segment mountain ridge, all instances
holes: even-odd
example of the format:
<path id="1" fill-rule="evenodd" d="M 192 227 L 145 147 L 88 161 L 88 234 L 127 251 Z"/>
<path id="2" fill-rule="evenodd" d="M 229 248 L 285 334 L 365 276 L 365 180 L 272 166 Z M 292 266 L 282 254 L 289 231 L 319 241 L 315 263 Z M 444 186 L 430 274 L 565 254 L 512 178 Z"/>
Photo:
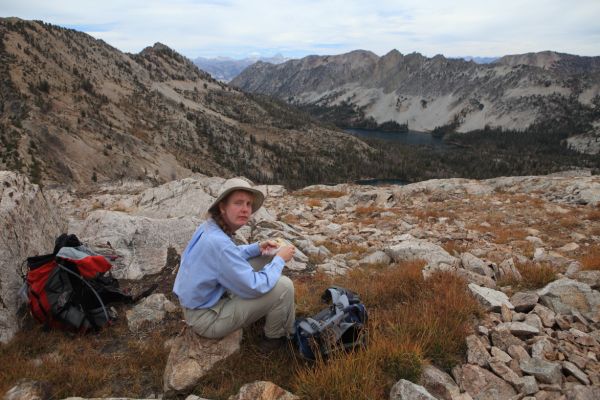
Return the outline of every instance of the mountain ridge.
<path id="1" fill-rule="evenodd" d="M 0 66 L 4 78 L 0 83 L 0 168 L 25 172 L 36 182 L 82 186 L 93 180 L 103 181 L 128 178 L 156 180 L 162 182 L 187 176 L 194 172 L 223 176 L 245 175 L 259 182 L 284 182 L 293 186 L 315 182 L 319 179 L 349 179 L 345 166 L 338 170 L 327 167 L 337 163 L 337 152 L 348 152 L 359 158 L 369 153 L 368 146 L 349 135 L 325 129 L 291 108 L 268 99 L 244 94 L 212 78 L 189 60 L 163 44 L 157 43 L 136 54 L 123 53 L 102 41 L 83 33 L 38 21 L 14 19 L 0 19 Z"/>
<path id="2" fill-rule="evenodd" d="M 462 132 L 488 127 L 522 130 L 541 120 L 546 119 L 569 102 L 573 102 L 566 114 L 576 112 L 580 108 L 592 109 L 600 94 L 600 57 L 582 57 L 553 52 L 503 57 L 491 64 L 479 64 L 459 59 L 450 59 L 440 55 L 429 58 L 417 53 L 404 55 L 395 49 L 380 57 L 359 51 L 333 56 L 310 56 L 276 65 L 255 64 L 242 72 L 231 84 L 247 92 L 271 95 L 296 105 L 334 107 L 346 104 L 364 113 L 365 118 L 371 117 L 378 123 L 389 121 L 408 124 L 411 130 L 431 131 L 437 127 L 453 124 Z M 600 122 L 597 118 L 593 121 L 597 133 Z"/>

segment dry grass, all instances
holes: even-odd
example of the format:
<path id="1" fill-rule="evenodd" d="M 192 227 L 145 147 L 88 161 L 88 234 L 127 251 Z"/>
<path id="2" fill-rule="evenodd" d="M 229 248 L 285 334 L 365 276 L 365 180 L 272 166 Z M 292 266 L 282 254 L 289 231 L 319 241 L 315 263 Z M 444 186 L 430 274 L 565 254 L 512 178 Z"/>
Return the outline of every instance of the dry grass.
<path id="1" fill-rule="evenodd" d="M 545 286 L 556 279 L 556 269 L 549 264 L 545 263 L 539 263 L 530 262 L 522 264 L 518 263 L 515 265 L 517 269 L 521 274 L 523 280 L 518 280 L 513 277 L 509 277 L 502 279 L 498 282 L 498 286 L 512 286 L 514 290 L 531 289 L 541 288 Z"/>
<path id="2" fill-rule="evenodd" d="M 300 221 L 298 217 L 292 214 L 289 214 L 289 213 L 280 217 L 280 220 L 288 224 L 295 225 L 293 224 L 298 224 L 299 220 Z"/>
<path id="3" fill-rule="evenodd" d="M 562 216 L 558 219 L 560 226 L 561 226 L 566 229 L 572 229 L 576 228 L 580 226 L 582 222 L 578 213 L 570 212 L 570 213 Z"/>
<path id="4" fill-rule="evenodd" d="M 318 242 L 317 245 L 321 245 L 325 247 L 333 254 L 345 254 L 350 253 L 356 256 L 360 256 L 368 251 L 368 246 L 360 243 L 340 243 L 329 240 L 322 242 Z"/>
<path id="5" fill-rule="evenodd" d="M 487 227 L 479 225 L 469 225 L 468 228 L 474 230 L 478 231 L 482 233 L 487 233 L 492 235 L 495 243 L 500 244 L 505 244 L 509 243 L 513 241 L 519 241 L 525 239 L 528 235 L 527 231 L 523 228 L 514 226 L 506 226 L 498 225 L 491 223 L 491 226 Z"/>
<path id="6" fill-rule="evenodd" d="M 579 260 L 582 265 L 582 270 L 600 270 L 600 248 L 593 246 L 595 247 L 590 246 L 580 257 Z"/>
<path id="7" fill-rule="evenodd" d="M 413 262 L 386 268 L 355 269 L 345 277 L 336 279 L 336 283 L 357 292 L 370 311 L 369 341 L 368 350 L 339 355 L 325 362 L 320 359 L 311 369 L 299 364 L 293 392 L 310 399 L 363 399 L 386 398 L 390 388 L 397 381 L 402 378 L 414 381 L 419 377 L 424 360 L 428 359 L 447 370 L 460 360 L 464 353 L 465 338 L 469 333 L 473 316 L 481 312 L 478 303 L 465 291 L 465 282 L 450 273 L 438 274 L 426 281 L 421 277 L 423 262 Z M 326 287 L 322 285 L 318 290 L 302 288 L 303 293 L 319 292 Z M 308 308 L 315 313 L 319 308 L 312 304 Z M 296 286 L 310 286 L 312 282 L 308 281 Z"/>
<path id="8" fill-rule="evenodd" d="M 444 242 L 442 246 L 449 254 L 457 256 L 464 252 L 468 251 L 468 246 L 464 243 L 462 241 L 454 240 L 449 240 L 445 242 Z"/>
<path id="9" fill-rule="evenodd" d="M 315 189 L 313 190 L 306 190 L 298 191 L 291 194 L 297 196 L 315 198 L 323 199 L 328 198 L 337 198 L 346 195 L 346 193 L 341 191 L 332 190 L 328 190 L 320 189 L 322 190 Z"/>
<path id="10" fill-rule="evenodd" d="M 416 381 L 426 360 L 448 369 L 463 357 L 465 338 L 470 331 L 472 316 L 480 312 L 477 303 L 466 291 L 464 281 L 451 274 L 438 274 L 426 281 L 421 276 L 423 262 L 352 270 L 346 277 L 332 277 L 322 274 L 295 278 L 297 316 L 313 315 L 325 306 L 320 301 L 320 295 L 330 285 L 340 285 L 358 292 L 369 310 L 368 349 L 337 354 L 326 362 L 305 363 L 292 348 L 265 355 L 257 349 L 263 325 L 260 321 L 245 330 L 240 351 L 215 366 L 199 383 L 193 393 L 207 398 L 226 399 L 237 392 L 243 384 L 257 380 L 267 380 L 309 399 L 363 399 L 386 398 L 392 385 L 400 378 Z M 0 346 L 0 362 L 3 367 L 0 389 L 3 393 L 19 379 L 26 378 L 50 382 L 53 387 L 53 399 L 71 396 L 96 397 L 124 397 L 141 398 L 162 392 L 162 376 L 168 352 L 163 345 L 166 339 L 175 335 L 181 327 L 180 316 L 174 316 L 172 321 L 141 339 L 129 334 L 124 317 L 113 327 L 95 335 L 73 337 L 61 332 L 46 333 L 36 329 L 20 333 L 10 345 Z"/>
<path id="11" fill-rule="evenodd" d="M 310 207 L 319 207 L 322 205 L 322 201 L 318 198 L 310 198 L 306 200 L 305 204 Z"/>
<path id="12" fill-rule="evenodd" d="M 585 215 L 585 219 L 589 220 L 590 221 L 600 221 L 600 207 L 599 207 L 589 210 Z"/>
<path id="13" fill-rule="evenodd" d="M 381 328 L 372 323 L 369 332 L 369 342 L 367 351 L 359 350 L 346 354 L 339 352 L 326 361 L 318 359 L 310 369 L 299 364 L 294 387 L 294 393 L 308 399 L 375 399 L 386 398 L 392 385 L 400 379 L 407 379 L 413 381 L 417 381 L 421 373 L 423 361 L 421 352 L 419 348 L 410 343 L 399 343 L 392 338 L 384 334 Z"/>
<path id="14" fill-rule="evenodd" d="M 177 318 L 143 339 L 138 339 L 129 334 L 126 323 L 122 317 L 115 325 L 96 334 L 86 335 L 75 335 L 57 331 L 45 332 L 38 325 L 21 332 L 8 344 L 0 347 L 0 362 L 2 369 L 0 384 L 0 393 L 4 393 L 20 379 L 25 378 L 50 383 L 53 398 L 63 398 L 71 396 L 96 397 L 146 397 L 151 394 L 162 392 L 162 377 L 168 353 L 163 344 L 165 340 L 178 332 Z"/>
<path id="15" fill-rule="evenodd" d="M 355 209 L 355 214 L 359 217 L 364 217 L 369 216 L 373 214 L 385 211 L 383 208 L 375 206 L 360 206 Z"/>
<path id="16" fill-rule="evenodd" d="M 453 220 L 454 216 L 448 214 L 448 212 L 444 210 L 428 209 L 423 210 L 414 210 L 413 215 L 423 221 L 427 221 L 431 219 L 438 219 L 442 217 L 445 217 Z"/>

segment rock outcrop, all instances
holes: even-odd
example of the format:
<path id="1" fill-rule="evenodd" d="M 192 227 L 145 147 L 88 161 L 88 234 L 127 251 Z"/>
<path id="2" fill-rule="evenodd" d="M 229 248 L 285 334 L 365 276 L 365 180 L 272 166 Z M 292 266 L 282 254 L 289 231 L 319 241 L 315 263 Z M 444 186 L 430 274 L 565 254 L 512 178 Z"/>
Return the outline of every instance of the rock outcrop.
<path id="1" fill-rule="evenodd" d="M 32 184 L 23 176 L 12 172 L 0 171 L 0 224 L 2 228 L 0 232 L 0 342 L 4 343 L 10 340 L 19 328 L 19 324 L 16 316 L 19 303 L 18 292 L 23 283 L 21 276 L 21 269 L 26 258 L 31 256 L 51 253 L 54 247 L 54 239 L 66 231 L 67 221 L 61 214 L 61 210 L 44 193 L 38 185 Z"/>
<path id="2" fill-rule="evenodd" d="M 238 330 L 219 340 L 208 339 L 200 337 L 189 328 L 186 328 L 183 334 L 173 341 L 164 374 L 164 392 L 168 394 L 179 393 L 189 391 L 195 387 L 200 378 L 206 374 L 215 363 L 226 358 L 239 350 L 242 337 L 242 331 Z"/>

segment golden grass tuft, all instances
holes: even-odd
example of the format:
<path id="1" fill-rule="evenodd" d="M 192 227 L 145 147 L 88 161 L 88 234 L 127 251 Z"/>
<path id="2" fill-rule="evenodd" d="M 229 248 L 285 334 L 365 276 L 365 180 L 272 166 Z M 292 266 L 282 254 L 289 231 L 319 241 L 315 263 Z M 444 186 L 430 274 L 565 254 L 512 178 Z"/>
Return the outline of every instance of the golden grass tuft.
<path id="1" fill-rule="evenodd" d="M 600 221 L 600 208 L 593 208 L 586 213 L 585 218 L 586 219 L 592 221 Z"/>
<path id="2" fill-rule="evenodd" d="M 468 228 L 478 231 L 482 233 L 488 233 L 492 235 L 495 243 L 501 244 L 505 244 L 509 243 L 513 241 L 519 241 L 525 239 L 528 235 L 527 231 L 524 228 L 515 226 L 502 226 L 497 224 L 491 223 L 491 227 L 486 227 L 479 225 L 469 225 Z"/>
<path id="3" fill-rule="evenodd" d="M 310 198 L 306 200 L 305 204 L 310 207 L 319 207 L 323 204 L 322 203 L 321 199 L 317 198 Z"/>
<path id="4" fill-rule="evenodd" d="M 358 257 L 368 251 L 368 246 L 360 243 L 339 243 L 328 240 L 323 242 L 319 242 L 318 245 L 321 245 L 328 249 L 331 253 L 336 254 L 344 254 L 351 253 Z"/>
<path id="5" fill-rule="evenodd" d="M 468 251 L 468 246 L 464 243 L 462 241 L 454 240 L 449 240 L 445 242 L 444 242 L 442 246 L 449 254 L 454 255 L 459 255 L 464 252 Z"/>
<path id="6" fill-rule="evenodd" d="M 360 206 L 355 208 L 355 214 L 359 217 L 365 217 L 375 213 L 381 212 L 386 210 L 376 206 Z"/>
<path id="7" fill-rule="evenodd" d="M 293 224 L 298 224 L 299 220 L 300 219 L 296 216 L 292 214 L 288 213 L 280 217 L 280 220 L 288 224 L 295 225 Z"/>
<path id="8" fill-rule="evenodd" d="M 518 263 L 514 265 L 521 274 L 522 279 L 518 280 L 514 277 L 508 277 L 501 279 L 498 283 L 499 286 L 512 286 L 514 290 L 529 289 L 537 289 L 545 286 L 556 279 L 556 269 L 547 263 L 540 263 L 528 262 L 526 263 Z"/>

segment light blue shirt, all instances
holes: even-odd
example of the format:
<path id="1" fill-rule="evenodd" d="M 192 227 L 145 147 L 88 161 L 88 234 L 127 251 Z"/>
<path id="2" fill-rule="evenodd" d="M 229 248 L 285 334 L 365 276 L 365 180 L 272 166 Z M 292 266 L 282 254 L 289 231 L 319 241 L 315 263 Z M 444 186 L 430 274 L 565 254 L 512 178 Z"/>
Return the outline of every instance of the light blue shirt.
<path id="1" fill-rule="evenodd" d="M 233 294 L 245 299 L 257 298 L 268 292 L 274 287 L 281 275 L 285 262 L 281 257 L 275 256 L 271 262 L 263 267 L 260 271 L 255 271 L 246 260 L 260 255 L 259 243 L 247 245 L 235 245 L 231 238 L 224 233 L 214 220 L 210 219 L 198 227 L 183 253 L 179 269 L 175 280 L 173 292 L 177 295 L 182 306 L 192 309 L 213 307 L 227 290 Z"/>

